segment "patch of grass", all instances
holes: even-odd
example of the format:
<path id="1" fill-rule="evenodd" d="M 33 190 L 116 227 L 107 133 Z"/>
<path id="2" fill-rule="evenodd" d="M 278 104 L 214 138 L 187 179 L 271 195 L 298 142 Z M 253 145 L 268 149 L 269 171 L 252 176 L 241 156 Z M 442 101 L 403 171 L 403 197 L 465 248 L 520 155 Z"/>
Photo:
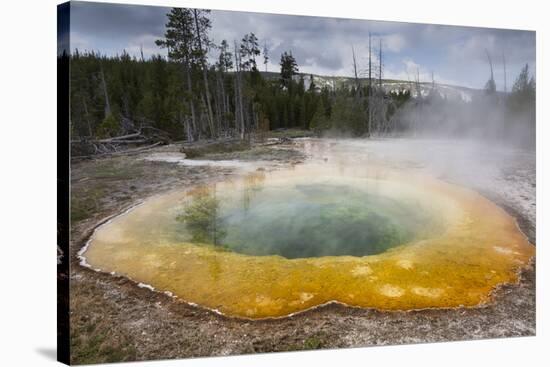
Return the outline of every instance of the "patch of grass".
<path id="1" fill-rule="evenodd" d="M 279 129 L 277 130 L 273 130 L 266 133 L 266 137 L 269 138 L 293 138 L 308 137 L 312 137 L 315 135 L 313 130 L 293 129 Z"/>
<path id="2" fill-rule="evenodd" d="M 234 160 L 232 159 L 247 161 L 263 160 L 280 161 L 285 161 L 293 159 L 303 159 L 305 156 L 297 150 L 291 149 L 275 149 L 268 147 L 255 147 L 245 151 L 214 154 L 210 154 L 205 157 L 206 159 L 215 160 Z"/>
<path id="3" fill-rule="evenodd" d="M 71 222 L 77 222 L 86 219 L 90 217 L 96 212 L 100 209 L 100 201 L 104 194 L 104 189 L 100 187 L 94 187 L 84 190 L 82 190 L 77 193 L 73 192 L 71 196 Z"/>
<path id="4" fill-rule="evenodd" d="M 279 350 L 286 351 L 292 351 L 313 350 L 321 349 L 327 347 L 326 341 L 328 336 L 323 333 L 318 334 L 311 335 L 300 341 L 292 342 L 284 346 Z"/>
<path id="5" fill-rule="evenodd" d="M 230 142 L 225 142 L 221 142 L 211 143 L 207 144 L 188 147 L 182 147 L 181 152 L 186 154 L 186 158 L 195 158 L 202 157 L 206 155 L 214 154 L 235 152 L 247 150 L 251 148 L 250 143 L 246 141 Z"/>
<path id="6" fill-rule="evenodd" d="M 105 160 L 103 161 L 98 161 L 90 168 L 89 177 L 95 179 L 125 180 L 129 180 L 141 176 L 144 172 L 143 168 L 139 162 L 133 161 L 128 162 L 128 161 Z"/>
<path id="7" fill-rule="evenodd" d="M 146 167 L 147 163 L 143 161 L 133 161 L 122 158 L 107 159 L 91 162 L 85 166 L 79 166 L 78 177 L 73 183 L 71 189 L 71 221 L 75 223 L 82 220 L 88 219 L 101 210 L 105 203 L 105 199 L 109 198 L 109 193 L 120 191 L 117 187 L 117 184 L 139 179 L 147 173 Z M 112 198 L 119 202 L 130 200 L 131 196 L 127 193 L 121 192 L 121 195 L 116 195 Z M 130 190 L 134 191 L 138 188 L 134 185 L 130 185 Z"/>
<path id="8" fill-rule="evenodd" d="M 121 340 L 107 334 L 105 330 L 90 331 L 95 329 L 88 324 L 85 334 L 72 335 L 71 342 L 71 362 L 77 364 L 86 364 L 109 363 L 128 361 L 136 360 L 136 349 L 125 340 Z"/>
<path id="9" fill-rule="evenodd" d="M 118 202 L 122 202 L 131 200 L 133 198 L 129 195 L 122 195 L 120 196 L 116 196 L 116 198 L 115 198 Z"/>
<path id="10" fill-rule="evenodd" d="M 303 349 L 310 350 L 320 349 L 324 347 L 324 342 L 322 337 L 318 335 L 314 335 L 305 339 L 303 343 Z"/>

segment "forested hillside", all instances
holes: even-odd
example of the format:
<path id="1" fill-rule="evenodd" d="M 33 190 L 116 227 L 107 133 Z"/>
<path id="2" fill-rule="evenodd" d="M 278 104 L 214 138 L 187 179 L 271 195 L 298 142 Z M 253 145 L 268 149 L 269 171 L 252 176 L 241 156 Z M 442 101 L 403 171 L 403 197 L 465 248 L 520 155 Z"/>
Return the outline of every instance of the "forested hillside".
<path id="1" fill-rule="evenodd" d="M 208 10 L 174 8 L 167 15 L 165 37 L 157 41 L 157 47 L 167 49 L 167 56 L 135 57 L 123 51 L 119 56 L 109 57 L 97 53 L 75 50 L 71 55 L 71 129 L 73 141 L 108 140 L 118 136 L 117 141 L 143 142 L 147 136 L 162 137 L 163 141 L 233 138 L 248 139 L 257 133 L 283 128 L 295 128 L 355 136 L 365 136 L 433 130 L 443 126 L 454 131 L 470 129 L 472 117 L 477 128 L 491 122 L 490 132 L 494 131 L 495 108 L 502 128 L 520 121 L 522 128 L 534 129 L 535 82 L 526 65 L 510 93 L 496 93 L 492 72 L 484 92 L 470 101 L 448 99 L 438 91 L 437 83 L 426 84 L 417 79 L 407 83 L 407 88 L 391 89 L 384 85 L 382 64 L 371 64 L 369 56 L 368 76 L 359 78 L 355 62 L 351 70 L 355 76 L 337 86 L 317 85 L 314 76 L 301 74 L 291 50 L 278 56 L 280 71 L 277 77 L 261 70 L 271 56 L 252 31 L 238 41 L 213 43 L 209 35 L 212 26 Z M 384 60 L 381 43 L 377 51 L 379 60 Z M 206 55 L 217 54 L 215 63 Z M 370 57 L 371 40 L 368 36 Z"/>

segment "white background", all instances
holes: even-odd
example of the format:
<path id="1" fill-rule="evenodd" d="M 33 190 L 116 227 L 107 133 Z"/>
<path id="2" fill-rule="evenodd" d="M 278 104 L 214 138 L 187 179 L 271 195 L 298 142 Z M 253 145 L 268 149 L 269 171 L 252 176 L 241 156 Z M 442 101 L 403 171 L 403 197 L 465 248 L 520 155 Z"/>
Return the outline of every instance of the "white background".
<path id="1" fill-rule="evenodd" d="M 2 2 L 0 14 L 0 186 L 0 265 L 2 289 L 0 295 L 0 366 L 38 366 L 55 364 L 56 338 L 56 216 L 56 4 L 56 0 L 18 1 Z M 550 365 L 548 311 L 548 243 L 548 173 L 544 166 L 548 161 L 549 130 L 546 126 L 543 103 L 549 84 L 544 55 L 550 48 L 548 41 L 550 20 L 543 1 L 520 0 L 510 1 L 435 0 L 431 1 L 415 0 L 363 1 L 279 0 L 267 2 L 258 0 L 204 0 L 196 1 L 174 0 L 117 1 L 127 3 L 193 7 L 385 20 L 392 20 L 461 25 L 527 29 L 537 31 L 537 298 L 537 336 L 524 338 L 322 351 L 156 362 L 142 362 L 138 366 L 292 366 L 296 365 L 341 366 L 353 365 L 462 366 L 529 366 Z"/>

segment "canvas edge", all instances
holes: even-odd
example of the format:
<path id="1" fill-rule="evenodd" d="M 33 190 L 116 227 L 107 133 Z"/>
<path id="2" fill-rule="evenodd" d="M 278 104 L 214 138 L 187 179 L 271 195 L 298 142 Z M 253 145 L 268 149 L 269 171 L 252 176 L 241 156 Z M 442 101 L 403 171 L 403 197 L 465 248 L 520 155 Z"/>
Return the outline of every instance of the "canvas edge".
<path id="1" fill-rule="evenodd" d="M 70 43 L 70 1 L 57 5 L 57 360 L 65 364 L 70 364 L 70 344 L 69 273 L 70 253 L 69 249 L 70 233 L 70 131 L 70 67 L 69 63 Z"/>

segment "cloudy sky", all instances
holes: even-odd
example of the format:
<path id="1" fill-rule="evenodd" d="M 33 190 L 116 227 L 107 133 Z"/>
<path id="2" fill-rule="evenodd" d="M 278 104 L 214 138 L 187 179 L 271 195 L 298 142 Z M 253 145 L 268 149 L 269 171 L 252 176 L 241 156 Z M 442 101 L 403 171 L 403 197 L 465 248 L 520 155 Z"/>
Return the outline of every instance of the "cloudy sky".
<path id="1" fill-rule="evenodd" d="M 271 58 L 268 71 L 279 71 L 278 62 L 283 51 L 291 51 L 297 60 L 301 72 L 325 75 L 352 76 L 352 46 L 355 50 L 360 71 L 364 74 L 368 64 L 368 33 L 372 33 L 373 47 L 377 50 L 381 38 L 383 51 L 383 78 L 413 80 L 418 69 L 421 81 L 431 81 L 432 71 L 436 82 L 482 88 L 489 77 L 489 69 L 486 53 L 486 49 L 493 59 L 497 88 L 502 90 L 504 78 L 502 56 L 505 55 L 509 89 L 522 66 L 527 62 L 533 72 L 535 68 L 535 32 L 510 30 L 436 25 L 267 14 L 226 11 L 211 11 L 212 29 L 210 34 L 217 45 L 224 38 L 232 44 L 233 40 L 240 40 L 245 33 L 254 32 L 262 45 L 267 44 Z M 156 39 L 162 38 L 169 8 L 148 6 L 73 2 L 71 9 L 71 49 L 92 50 L 109 55 L 120 54 L 123 50 L 138 57 L 141 46 L 146 57 L 155 54 L 165 54 L 165 50 L 158 48 L 155 44 Z"/>

